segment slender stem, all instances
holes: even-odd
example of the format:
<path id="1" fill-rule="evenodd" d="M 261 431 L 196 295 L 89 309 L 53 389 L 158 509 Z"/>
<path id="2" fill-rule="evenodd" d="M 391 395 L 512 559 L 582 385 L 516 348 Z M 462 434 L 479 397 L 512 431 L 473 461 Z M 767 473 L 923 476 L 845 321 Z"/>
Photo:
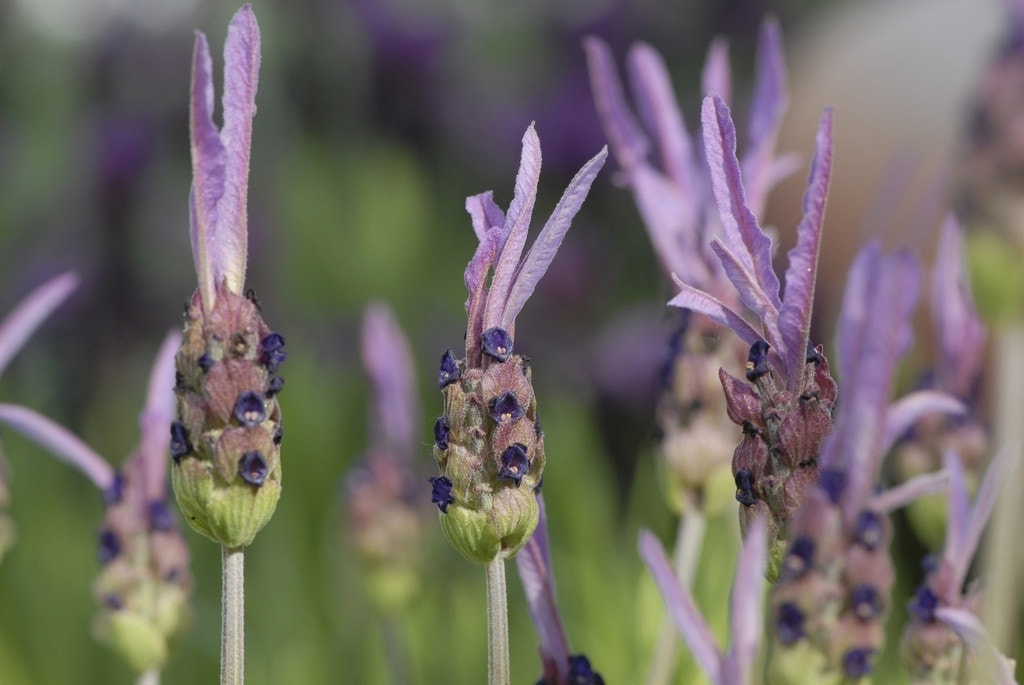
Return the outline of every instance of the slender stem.
<path id="1" fill-rule="evenodd" d="M 160 685 L 161 674 L 159 669 L 154 668 L 139 675 L 136 681 L 136 685 Z"/>
<path id="2" fill-rule="evenodd" d="M 486 565 L 487 608 L 488 620 L 488 685 L 510 685 L 510 679 L 506 583 L 505 574 L 505 562 L 503 557 L 499 556 Z"/>
<path id="3" fill-rule="evenodd" d="M 685 509 L 686 513 L 681 519 L 678 527 L 675 548 L 673 554 L 676 575 L 684 587 L 691 588 L 696 570 L 706 528 L 706 520 L 697 502 L 692 502 Z M 647 685 L 666 685 L 672 681 L 676 671 L 679 653 L 679 638 L 677 629 L 670 617 L 666 616 L 662 621 L 651 664 L 646 681 Z"/>
<path id="4" fill-rule="evenodd" d="M 222 606 L 221 685 L 241 685 L 244 681 L 244 547 L 231 549 L 222 544 Z"/>
<path id="5" fill-rule="evenodd" d="M 998 498 L 990 524 L 985 549 L 986 588 L 985 595 L 984 620 L 995 643 L 1005 653 L 1016 652 L 1018 626 L 1016 613 L 1005 608 L 1018 606 L 1019 594 L 1021 549 L 1019 543 L 1021 512 L 1020 498 L 1012 495 Z M 1024 426 L 1019 413 L 1024 404 L 1024 386 L 1020 383 L 1024 375 L 1024 325 L 1017 323 L 1007 323 L 995 332 L 995 370 L 994 377 L 995 436 L 994 445 L 996 449 L 1006 445 L 1015 445 L 1019 451 L 1024 445 Z"/>
<path id="6" fill-rule="evenodd" d="M 384 644 L 390 670 L 392 685 L 406 685 L 409 681 L 406 664 L 407 658 L 407 651 L 402 632 L 402 624 L 392 616 L 385 616 L 383 620 L 382 627 Z"/>

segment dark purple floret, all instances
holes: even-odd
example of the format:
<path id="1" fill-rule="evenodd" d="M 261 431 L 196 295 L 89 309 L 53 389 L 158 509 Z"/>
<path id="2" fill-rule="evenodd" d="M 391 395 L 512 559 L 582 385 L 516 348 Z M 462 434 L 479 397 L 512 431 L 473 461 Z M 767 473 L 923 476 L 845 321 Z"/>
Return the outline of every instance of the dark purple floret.
<path id="1" fill-rule="evenodd" d="M 187 430 L 181 421 L 173 421 L 170 426 L 170 432 L 171 438 L 170 447 L 172 457 L 175 463 L 178 463 L 182 457 L 192 452 L 193 447 L 189 440 Z"/>
<path id="2" fill-rule="evenodd" d="M 235 419 L 239 425 L 247 427 L 253 427 L 258 425 L 266 419 L 266 411 L 264 397 L 259 393 L 251 391 L 247 391 L 238 395 L 233 410 L 233 414 Z"/>
<path id="3" fill-rule="evenodd" d="M 935 612 L 939 604 L 939 599 L 927 585 L 922 585 L 918 589 L 910 603 L 908 608 L 911 614 L 918 620 L 925 623 L 933 623 L 936 619 Z"/>
<path id="4" fill-rule="evenodd" d="M 604 685 L 604 681 L 601 675 L 593 670 L 588 658 L 582 654 L 570 655 L 568 658 L 569 666 L 568 681 L 569 685 Z"/>
<path id="5" fill-rule="evenodd" d="M 285 342 L 283 337 L 278 333 L 271 333 L 262 340 L 260 344 L 260 363 L 264 366 L 272 373 L 276 372 L 281 363 L 285 361 L 287 357 L 287 353 L 283 349 Z"/>
<path id="6" fill-rule="evenodd" d="M 884 534 L 884 525 L 881 517 L 875 512 L 868 510 L 862 510 L 858 515 L 855 530 L 855 538 L 858 543 L 869 550 L 873 550 L 882 542 Z"/>
<path id="7" fill-rule="evenodd" d="M 115 532 L 106 527 L 99 533 L 98 540 L 98 560 L 101 565 L 106 565 L 119 555 L 121 548 L 121 543 Z"/>
<path id="8" fill-rule="evenodd" d="M 277 428 L 274 435 L 272 439 L 275 445 L 280 445 L 283 439 L 283 424 L 277 423 Z"/>
<path id="9" fill-rule="evenodd" d="M 843 668 L 845 676 L 853 681 L 867 676 L 872 672 L 873 666 L 872 660 L 875 652 L 874 648 L 855 648 L 847 651 L 843 659 Z"/>
<path id="10" fill-rule="evenodd" d="M 850 596 L 851 607 L 855 615 L 860 619 L 864 621 L 868 621 L 879 616 L 883 609 L 881 599 L 877 590 L 874 586 L 866 584 L 862 584 L 855 587 Z"/>
<path id="11" fill-rule="evenodd" d="M 794 539 L 790 547 L 784 560 L 784 569 L 789 578 L 798 578 L 804 575 L 813 565 L 813 558 L 816 546 L 813 540 L 805 536 L 801 536 Z"/>
<path id="12" fill-rule="evenodd" d="M 748 359 L 746 363 L 746 377 L 748 381 L 755 382 L 768 372 L 768 354 L 769 344 L 763 340 L 757 340 L 750 348 Z"/>
<path id="13" fill-rule="evenodd" d="M 534 493 L 536 494 L 540 494 L 543 484 L 543 475 L 538 481 L 534 488 Z"/>
<path id="14" fill-rule="evenodd" d="M 534 421 L 534 426 L 535 432 L 538 438 L 539 439 L 543 434 L 542 428 L 540 420 L 539 415 L 536 415 Z"/>
<path id="15" fill-rule="evenodd" d="M 123 609 L 123 603 L 121 599 L 117 594 L 109 593 L 103 597 L 103 604 L 107 607 L 115 611 Z"/>
<path id="16" fill-rule="evenodd" d="M 115 472 L 114 478 L 109 486 L 105 488 L 102 494 L 103 501 L 106 507 L 120 502 L 123 496 L 124 480 L 123 475 L 119 472 Z"/>
<path id="17" fill-rule="evenodd" d="M 753 492 L 753 475 L 751 471 L 747 469 L 738 469 L 735 475 L 735 481 L 736 489 L 735 498 L 742 504 L 746 506 L 751 506 L 755 503 L 756 498 Z"/>
<path id="18" fill-rule="evenodd" d="M 438 386 L 442 389 L 460 378 L 461 371 L 450 347 L 442 356 L 438 373 Z"/>
<path id="19" fill-rule="evenodd" d="M 447 513 L 447 507 L 455 502 L 455 498 L 452 494 L 453 483 L 446 477 L 442 476 L 435 476 L 429 478 L 432 488 L 432 493 L 431 502 L 437 504 L 439 509 L 443 513 Z"/>
<path id="20" fill-rule="evenodd" d="M 252 450 L 242 455 L 239 460 L 239 474 L 243 480 L 252 485 L 261 486 L 264 482 L 268 473 L 268 466 L 262 454 L 257 450 Z"/>
<path id="21" fill-rule="evenodd" d="M 198 365 L 204 374 L 209 372 L 213 365 L 214 361 L 208 353 L 204 352 L 197 360 Z"/>
<path id="22" fill-rule="evenodd" d="M 498 473 L 499 477 L 515 481 L 516 488 L 520 486 L 522 478 L 529 470 L 531 465 L 527 455 L 527 447 L 520 443 L 514 443 L 503 452 L 501 459 L 501 468 Z"/>
<path id="23" fill-rule="evenodd" d="M 819 479 L 819 484 L 833 504 L 838 504 L 846 484 L 846 474 L 841 471 L 829 469 L 821 472 Z"/>
<path id="24" fill-rule="evenodd" d="M 277 395 L 283 388 L 285 381 L 280 375 L 272 375 L 267 382 L 267 388 L 266 395 L 268 398 Z"/>
<path id="25" fill-rule="evenodd" d="M 149 521 L 149 527 L 151 531 L 169 532 L 175 529 L 175 522 L 165 500 L 156 500 L 149 503 L 148 507 Z"/>
<path id="26" fill-rule="evenodd" d="M 818 365 L 823 361 L 823 357 L 814 345 L 808 339 L 806 355 L 805 359 L 806 363 L 812 363 Z"/>
<path id="27" fill-rule="evenodd" d="M 482 333 L 481 337 L 481 341 L 483 352 L 489 356 L 501 362 L 507 361 L 511 355 L 513 346 L 513 342 L 511 337 L 506 330 L 499 327 L 493 327 Z"/>
<path id="28" fill-rule="evenodd" d="M 449 445 L 450 430 L 446 417 L 442 416 L 435 421 L 434 428 L 435 445 L 442 451 L 447 450 Z"/>
<path id="29" fill-rule="evenodd" d="M 794 603 L 786 602 L 779 607 L 775 624 L 779 641 L 784 645 L 789 645 L 793 644 L 805 636 L 804 624 L 805 620 L 805 615 Z"/>
<path id="30" fill-rule="evenodd" d="M 491 418 L 495 423 L 500 424 L 517 420 L 525 414 L 525 410 L 522 408 L 513 392 L 506 392 L 491 399 L 488 404 Z"/>

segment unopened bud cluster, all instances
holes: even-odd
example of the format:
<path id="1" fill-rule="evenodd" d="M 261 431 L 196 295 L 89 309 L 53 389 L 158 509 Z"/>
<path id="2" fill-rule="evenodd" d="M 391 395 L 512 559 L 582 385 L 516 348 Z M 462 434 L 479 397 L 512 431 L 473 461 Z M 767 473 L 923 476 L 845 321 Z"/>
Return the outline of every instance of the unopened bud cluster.
<path id="1" fill-rule="evenodd" d="M 732 499 L 733 483 L 728 454 L 734 443 L 734 429 L 729 421 L 719 379 L 719 368 L 741 364 L 747 350 L 739 338 L 718 336 L 717 328 L 706 319 L 684 310 L 681 326 L 670 340 L 668 360 L 662 374 L 662 391 L 656 411 L 669 503 L 682 515 L 689 506 L 697 506 L 709 513 L 723 510 Z"/>
<path id="2" fill-rule="evenodd" d="M 828 362 L 820 347 L 808 349 L 801 381 L 794 390 L 787 389 L 782 378 L 772 364 L 767 343 L 762 340 L 751 346 L 746 368 L 746 383 L 721 370 L 720 379 L 726 395 L 728 417 L 743 429 L 743 438 L 734 451 L 732 465 L 736 499 L 740 504 L 740 527 L 745 534 L 750 521 L 757 515 L 765 516 L 769 522 L 770 559 L 768 574 L 770 580 L 777 578 L 779 557 L 785 546 L 787 520 L 804 500 L 806 494 L 819 480 L 818 458 L 823 442 L 832 430 L 837 387 L 830 374 Z"/>
<path id="3" fill-rule="evenodd" d="M 215 304 L 205 313 L 198 291 L 187 311 L 183 344 L 176 358 L 177 374 L 176 391 L 179 420 L 171 425 L 172 481 L 177 500 L 186 519 L 196 531 L 231 548 L 248 545 L 273 514 L 281 489 L 280 443 L 283 435 L 277 395 L 284 383 L 277 370 L 286 357 L 283 337 L 266 327 L 254 302 L 223 287 L 218 289 Z"/>
<path id="4" fill-rule="evenodd" d="M 884 618 L 889 609 L 894 573 L 888 549 L 892 533 L 890 522 L 884 514 L 868 508 L 861 510 L 852 522 L 845 522 L 839 503 L 846 482 L 842 472 L 824 471 L 820 486 L 809 491 L 803 504 L 790 521 L 788 546 L 782 559 L 779 581 L 773 589 L 770 628 L 777 645 L 770 669 L 777 674 L 784 674 L 778 682 L 828 683 L 859 680 L 870 675 L 884 643 Z"/>
<path id="5" fill-rule="evenodd" d="M 192 615 L 188 602 L 192 589 L 192 579 L 188 569 L 189 555 L 185 541 L 165 498 L 146 501 L 145 489 L 142 485 L 144 463 L 136 458 L 126 462 L 124 474 L 118 475 L 104 495 L 107 507 L 98 539 L 98 554 L 101 570 L 93 585 L 93 592 L 100 609 L 93 628 L 98 639 L 110 645 L 135 672 L 140 673 L 162 668 L 170 652 L 191 623 Z"/>
<path id="6" fill-rule="evenodd" d="M 438 378 L 444 397 L 444 413 L 435 423 L 434 455 L 441 475 L 431 479 L 434 502 L 439 506 L 442 528 L 453 545 L 470 561 L 487 564 L 498 557 L 506 558 L 514 555 L 526 544 L 537 525 L 539 514 L 536 492 L 540 485 L 545 461 L 543 438 L 539 425 L 528 360 L 512 352 L 512 339 L 504 329 L 492 327 L 481 335 L 482 367 L 470 367 L 465 359 L 458 361 L 449 349 L 442 358 Z"/>

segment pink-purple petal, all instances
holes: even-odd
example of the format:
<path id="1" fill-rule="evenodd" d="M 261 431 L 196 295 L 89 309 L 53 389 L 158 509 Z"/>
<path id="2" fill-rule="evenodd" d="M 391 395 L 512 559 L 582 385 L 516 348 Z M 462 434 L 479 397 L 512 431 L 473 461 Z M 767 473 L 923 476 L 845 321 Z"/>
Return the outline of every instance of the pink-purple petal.
<path id="1" fill-rule="evenodd" d="M 732 88 L 728 41 L 721 37 L 716 37 L 709 47 L 702 70 L 702 91 L 705 95 L 717 93 L 726 104 L 731 103 L 731 92 Z"/>
<path id="2" fill-rule="evenodd" d="M 967 409 L 963 403 L 947 393 L 933 390 L 922 390 L 906 394 L 889 406 L 886 412 L 884 437 L 881 448 L 883 452 L 888 452 L 898 439 L 904 435 L 918 420 L 929 414 L 962 415 Z"/>
<path id="3" fill-rule="evenodd" d="M 591 36 L 583 40 L 590 74 L 591 86 L 594 96 L 596 110 L 612 152 L 620 166 L 629 174 L 633 171 L 635 166 L 647 158 L 650 143 L 628 107 L 612 54 L 606 43 L 598 38 Z"/>
<path id="4" fill-rule="evenodd" d="M 993 511 L 1000 487 L 1003 483 L 1011 482 L 1018 463 L 1020 444 L 1009 444 L 1002 447 L 989 465 L 981 484 L 978 489 L 967 520 L 967 525 L 959 555 L 954 562 L 954 578 L 961 583 L 965 580 L 969 565 L 976 552 L 986 525 Z"/>
<path id="5" fill-rule="evenodd" d="M 486 280 L 490 267 L 495 261 L 505 238 L 504 227 L 496 226 L 490 230 L 485 239 L 480 242 L 464 273 L 464 280 L 468 293 L 465 305 L 468 323 L 466 340 L 467 350 L 467 358 L 472 363 L 480 353 L 480 336 L 484 329 L 483 324 L 484 310 L 487 300 Z"/>
<path id="6" fill-rule="evenodd" d="M 785 344 L 785 365 L 788 376 L 787 386 L 792 388 L 798 384 L 803 371 L 805 352 L 809 337 L 820 246 L 826 202 L 832 167 L 832 111 L 830 107 L 823 114 L 817 136 L 817 149 L 812 162 L 808 186 L 803 199 L 803 217 L 797 229 L 797 243 L 788 255 L 789 263 L 785 276 L 785 292 L 779 314 L 779 329 Z"/>
<path id="7" fill-rule="evenodd" d="M 771 241 L 760 227 L 745 201 L 740 169 L 736 154 L 736 132 L 728 108 L 720 97 L 713 95 L 705 98 L 702 110 L 702 121 L 706 155 L 708 162 L 713 189 L 723 228 L 723 242 L 742 260 L 755 275 L 761 288 L 768 296 L 773 307 L 777 309 L 781 304 L 779 297 L 779 282 L 772 265 Z"/>
<path id="8" fill-rule="evenodd" d="M 748 140 L 749 144 L 741 162 L 747 201 L 756 217 L 762 212 L 769 192 L 773 184 L 773 165 L 775 146 L 783 115 L 787 107 L 786 76 L 781 30 L 776 20 L 768 17 L 762 24 L 758 48 L 757 73 L 749 120 Z"/>
<path id="9" fill-rule="evenodd" d="M 750 681 L 750 672 L 757 653 L 763 629 L 763 592 L 767 559 L 767 521 L 762 517 L 757 517 L 749 524 L 742 550 L 738 556 L 730 601 L 729 625 L 731 634 L 731 642 L 723 664 L 723 685 L 747 685 Z"/>
<path id="10" fill-rule="evenodd" d="M 920 497 L 939 493 L 947 489 L 950 478 L 947 470 L 941 470 L 916 476 L 900 484 L 873 495 L 870 500 L 870 509 L 881 514 L 887 514 L 904 507 Z"/>
<path id="11" fill-rule="evenodd" d="M 181 344 L 181 332 L 171 331 L 163 340 L 155 359 L 148 382 L 145 406 L 139 415 L 140 437 L 138 452 L 143 463 L 144 490 L 148 501 L 163 500 L 166 496 L 169 450 L 169 436 L 168 429 L 175 417 L 176 403 L 174 394 L 175 376 L 175 356 Z"/>
<path id="12" fill-rule="evenodd" d="M 399 459 L 411 457 L 417 443 L 419 411 L 416 401 L 417 394 L 411 349 L 390 307 L 382 303 L 369 305 L 364 315 L 361 343 L 363 364 L 370 381 L 374 406 L 371 413 L 370 434 L 374 443 L 388 447 L 391 456 Z"/>
<path id="13" fill-rule="evenodd" d="M 950 607 L 939 607 L 935 613 L 937 618 L 948 625 L 968 645 L 972 652 L 981 657 L 982 663 L 987 663 L 991 668 L 991 675 L 995 678 L 994 685 L 1017 685 L 1011 666 L 1012 662 L 1000 653 L 992 641 L 984 625 L 979 618 L 966 609 Z"/>
<path id="14" fill-rule="evenodd" d="M 236 12 L 229 25 L 224 50 L 223 126 L 219 136 L 225 151 L 225 175 L 223 193 L 217 208 L 216 232 L 212 242 L 214 275 L 218 284 L 224 279 L 232 292 L 241 293 L 243 289 L 247 254 L 247 195 L 253 118 L 256 112 L 255 96 L 257 91 L 260 62 L 260 35 L 258 26 L 250 5 L 246 4 Z"/>
<path id="15" fill-rule="evenodd" d="M 55 422 L 30 409 L 16 405 L 0 404 L 0 422 L 4 423 L 16 430 L 51 453 L 57 458 L 76 468 L 89 478 L 101 491 L 106 491 L 112 484 L 115 473 L 113 467 L 75 435 Z"/>
<path id="16" fill-rule="evenodd" d="M 751 310 L 764 325 L 766 339 L 782 357 L 783 361 L 788 361 L 784 353 L 786 342 L 778 332 L 778 312 L 774 307 L 768 294 L 764 292 L 755 274 L 749 270 L 749 264 L 742 262 L 740 257 L 717 239 L 712 239 L 711 248 L 720 261 L 726 275 L 735 287 L 741 302 Z"/>
<path id="17" fill-rule="evenodd" d="M 496 263 L 484 312 L 483 325 L 484 330 L 501 325 L 502 318 L 525 245 L 536 197 L 541 165 L 541 152 L 539 140 L 532 123 L 523 136 L 520 165 L 516 180 L 514 197 L 506 214 L 505 231 L 507 237 Z"/>
<path id="18" fill-rule="evenodd" d="M 698 191 L 696 178 L 698 173 L 692 141 L 686 130 L 683 116 L 678 106 L 672 87 L 669 73 L 660 55 L 649 44 L 639 43 L 631 48 L 627 56 L 627 66 L 638 111 L 647 128 L 652 134 L 663 167 L 667 175 L 686 197 L 698 197 Z"/>
<path id="19" fill-rule="evenodd" d="M 703 314 L 713 321 L 732 330 L 742 340 L 750 346 L 762 339 L 761 335 L 739 315 L 711 295 L 683 283 L 676 278 L 676 284 L 680 288 L 680 292 L 668 302 L 668 305 L 688 309 Z"/>
<path id="20" fill-rule="evenodd" d="M 667 274 L 677 274 L 683 281 L 710 288 L 711 274 L 701 254 L 699 242 L 701 235 L 697 223 L 697 207 L 694 197 L 684 195 L 675 185 L 645 162 L 637 165 L 630 177 L 636 205 L 655 250 Z"/>
<path id="21" fill-rule="evenodd" d="M 224 192 L 226 165 L 226 154 L 212 117 L 214 102 L 214 90 L 212 76 L 212 63 L 206 36 L 197 30 L 193 58 L 190 117 L 190 135 L 193 178 L 190 198 L 191 216 L 191 240 L 199 286 L 204 307 L 209 311 L 215 302 L 215 256 L 211 249 L 218 219 L 218 204 Z"/>
<path id="22" fill-rule="evenodd" d="M 970 395 L 980 371 L 986 338 L 986 331 L 974 305 L 964 264 L 960 228 L 954 216 L 950 215 L 945 220 L 933 269 L 931 283 L 931 313 L 936 331 L 941 358 L 937 366 L 937 374 L 944 389 L 963 397 Z"/>
<path id="23" fill-rule="evenodd" d="M 505 307 L 498 325 L 507 330 L 511 331 L 516 318 L 554 258 L 573 219 L 581 207 L 597 174 L 603 166 L 607 157 L 607 146 L 582 167 L 572 180 L 517 270 L 506 299 Z"/>
<path id="24" fill-rule="evenodd" d="M 689 647 L 696 661 L 706 673 L 709 680 L 717 685 L 722 685 L 722 658 L 714 636 L 699 610 L 688 590 L 679 583 L 658 539 L 648 531 L 643 528 L 640 532 L 639 545 L 640 555 L 651 573 L 661 593 L 666 609 Z"/>
<path id="25" fill-rule="evenodd" d="M 946 450 L 943 454 L 944 469 L 949 473 L 949 483 L 947 495 L 947 523 L 943 558 L 953 570 L 953 575 L 958 576 L 958 569 L 966 569 L 974 552 L 965 555 L 965 543 L 967 539 L 970 516 L 969 495 L 965 472 L 959 456 L 953 450 Z M 962 584 L 963 577 L 958 581 L 949 584 L 959 590 Z"/>
<path id="26" fill-rule="evenodd" d="M 504 211 L 493 201 L 493 191 L 486 192 L 467 197 L 465 207 L 471 218 L 473 228 L 479 241 L 483 241 L 491 229 L 495 227 L 503 227 L 505 223 Z"/>
<path id="27" fill-rule="evenodd" d="M 33 290 L 7 316 L 0 325 L 0 374 L 5 369 L 11 360 L 20 350 L 28 339 L 50 314 L 63 303 L 79 283 L 79 277 L 73 272 L 65 272 Z"/>
<path id="28" fill-rule="evenodd" d="M 540 650 L 545 660 L 554 664 L 561 682 L 568 679 L 569 643 L 560 616 L 557 604 L 547 536 L 546 513 L 542 496 L 538 494 L 538 502 L 540 513 L 538 523 L 531 538 L 516 557 L 517 570 L 523 586 L 530 614 L 540 641 Z"/>

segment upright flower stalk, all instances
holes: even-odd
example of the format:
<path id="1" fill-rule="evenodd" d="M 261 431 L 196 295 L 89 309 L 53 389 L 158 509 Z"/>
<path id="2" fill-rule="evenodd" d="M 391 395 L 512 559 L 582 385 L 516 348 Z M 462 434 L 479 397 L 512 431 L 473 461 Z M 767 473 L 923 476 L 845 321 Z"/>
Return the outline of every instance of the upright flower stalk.
<path id="1" fill-rule="evenodd" d="M 834 431 L 824 441 L 819 458 L 821 479 L 810 485 L 788 522 L 788 542 L 782 561 L 779 581 L 772 591 L 770 624 L 774 641 L 770 670 L 777 683 L 814 683 L 857 682 L 870 677 L 884 640 L 884 619 L 890 605 L 894 571 L 888 551 L 891 534 L 888 512 L 942 486 L 944 479 L 926 475 L 888 492 L 875 493 L 883 458 L 899 435 L 923 415 L 932 412 L 959 413 L 963 408 L 958 401 L 937 392 L 913 393 L 890 405 L 889 399 L 896 366 L 911 344 L 910 318 L 916 303 L 919 278 L 916 260 L 905 249 L 885 256 L 877 243 L 871 243 L 857 256 L 851 268 L 839 322 L 838 341 L 845 400 L 837 414 Z"/>
<path id="2" fill-rule="evenodd" d="M 166 432 L 174 412 L 173 382 L 175 354 L 182 338 L 173 332 L 164 339 L 151 372 L 145 407 L 139 415 L 140 443 L 118 472 L 79 438 L 51 420 L 23 406 L 0 404 L 0 422 L 11 426 L 85 474 L 101 490 L 106 510 L 98 538 L 98 558 L 102 569 L 92 588 L 99 610 L 94 626 L 95 637 L 111 647 L 137 675 L 140 683 L 155 683 L 171 652 L 191 623 L 192 613 L 188 603 L 192 588 L 188 550 L 179 526 L 166 504 L 169 492 L 167 479 L 169 456 Z"/>
<path id="3" fill-rule="evenodd" d="M 247 189 L 252 127 L 260 59 L 260 33 L 250 5 L 244 5 L 235 15 L 229 25 L 224 51 L 223 125 L 219 130 L 213 122 L 214 93 L 211 59 L 206 37 L 197 31 L 192 72 L 190 123 L 193 181 L 190 196 L 191 240 L 199 286 L 186 312 L 183 343 L 177 357 L 178 420 L 171 424 L 172 478 L 176 499 L 186 519 L 196 531 L 221 544 L 224 572 L 221 683 L 240 683 L 243 679 L 243 550 L 272 516 L 281 491 L 280 445 L 283 433 L 277 395 L 284 383 L 277 370 L 286 357 L 283 337 L 265 325 L 256 300 L 243 292 L 247 252 Z"/>
<path id="4" fill-rule="evenodd" d="M 611 51 L 603 41 L 592 37 L 585 41 L 596 108 L 625 183 L 631 190 L 653 246 L 666 273 L 713 295 L 735 311 L 743 306 L 709 242 L 722 232 L 716 200 L 706 172 L 708 161 L 703 147 L 694 143 L 673 94 L 669 71 L 653 47 L 639 42 L 627 54 L 627 69 L 640 122 L 632 114 L 617 75 Z M 669 504 L 682 516 L 673 555 L 679 580 L 689 586 L 699 560 L 707 518 L 725 510 L 731 497 L 733 479 L 728 458 L 735 441 L 719 379 L 719 368 L 741 366 L 749 348 L 740 338 L 718 335 L 717 323 L 685 310 L 669 343 L 656 415 Z M 775 143 L 787 102 L 781 31 L 773 19 L 764 20 L 759 41 L 756 83 L 741 166 L 746 182 L 746 202 L 754 216 L 761 216 L 770 189 L 794 168 L 795 156 L 776 156 Z M 719 93 L 727 104 L 732 90 L 726 42 L 719 38 L 710 47 L 703 71 L 703 91 Z M 670 682 L 676 669 L 678 643 L 673 626 L 667 620 L 662 628 L 646 683 L 654 685 Z"/>
<path id="5" fill-rule="evenodd" d="M 441 474 L 432 478 L 432 501 L 438 505 L 441 525 L 450 542 L 469 560 L 487 566 L 489 633 L 489 683 L 509 683 L 504 560 L 519 552 L 532 536 L 540 514 L 537 498 L 546 457 L 528 361 L 514 350 L 515 319 L 546 271 L 606 157 L 604 149 L 577 173 L 527 254 L 522 256 L 535 202 L 541 162 L 540 142 L 532 125 L 525 132 L 514 196 L 507 212 L 501 211 L 489 191 L 469 198 L 466 204 L 479 245 L 464 274 L 468 292 L 465 358 L 457 359 L 450 348 L 442 357 L 437 379 L 444 397 L 444 413 L 436 420 L 434 454 Z"/>

